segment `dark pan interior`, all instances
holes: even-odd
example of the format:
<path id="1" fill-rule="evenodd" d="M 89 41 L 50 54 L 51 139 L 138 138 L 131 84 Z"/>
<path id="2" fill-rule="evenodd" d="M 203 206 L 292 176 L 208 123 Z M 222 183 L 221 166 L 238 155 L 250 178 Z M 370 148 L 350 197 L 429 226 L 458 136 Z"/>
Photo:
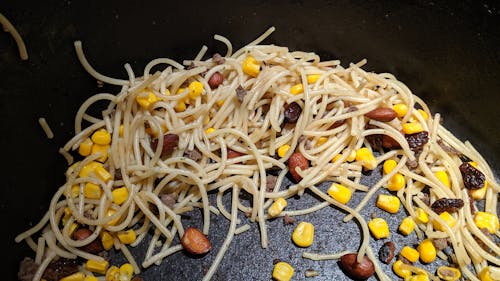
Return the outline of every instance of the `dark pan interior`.
<path id="1" fill-rule="evenodd" d="M 13 39 L 6 33 L 0 34 L 0 118 L 2 133 L 1 141 L 3 165 L 0 193 L 0 214 L 4 229 L 1 233 L 6 260 L 2 265 L 5 279 L 14 280 L 22 256 L 33 255 L 25 244 L 16 244 L 13 237 L 39 221 L 47 209 L 52 195 L 63 182 L 66 160 L 56 151 L 72 136 L 74 116 L 79 106 L 86 98 L 103 90 L 78 62 L 73 45 L 74 40 L 81 40 L 89 62 L 99 72 L 119 78 L 126 78 L 124 63 L 130 63 L 136 73 L 141 73 L 144 66 L 153 58 L 166 57 L 179 60 L 194 58 L 203 44 L 209 47 L 208 53 L 225 52 L 224 45 L 212 39 L 216 33 L 227 37 L 236 49 L 251 41 L 272 25 L 277 30 L 264 42 L 287 46 L 292 50 L 315 51 L 324 59 L 340 59 L 343 65 L 366 58 L 368 62 L 364 69 L 380 72 L 391 72 L 408 85 L 413 92 L 429 104 L 432 111 L 441 113 L 448 128 L 463 140 L 470 140 L 497 172 L 500 167 L 499 92 L 500 86 L 500 6 L 497 1 L 282 1 L 79 1 L 72 0 L 26 1 L 4 0 L 0 2 L 0 12 L 10 19 L 23 37 L 28 49 L 29 59 L 21 62 Z M 314 280 L 329 280 L 344 277 L 335 261 L 314 262 L 300 258 L 302 250 L 293 246 L 289 238 L 293 228 L 277 220 L 269 223 L 270 248 L 261 250 L 257 226 L 235 238 L 213 280 L 270 280 L 274 259 L 288 260 L 296 269 L 295 281 L 303 279 L 305 270 L 311 268 L 321 272 Z M 141 274 L 145 280 L 197 280 L 210 265 L 227 232 L 228 222 L 222 218 L 216 219 L 210 234 L 215 250 L 198 260 L 178 253 Z M 360 241 L 358 227 L 353 223 L 341 224 L 342 213 L 332 208 L 327 208 L 316 214 L 302 218 L 317 225 L 317 244 L 308 251 L 327 253 L 342 250 L 356 250 Z M 54 131 L 55 139 L 47 140 L 37 121 L 39 117 L 45 117 Z M 411 240 L 393 235 L 401 247 Z M 296 206 L 312 204 L 315 199 L 307 197 Z M 199 213 L 193 213 L 190 223 L 195 223 Z M 374 209 L 367 207 L 362 213 L 369 215 Z M 141 248 L 133 251 L 141 257 Z M 374 244 L 375 249 L 381 245 L 379 241 Z"/>

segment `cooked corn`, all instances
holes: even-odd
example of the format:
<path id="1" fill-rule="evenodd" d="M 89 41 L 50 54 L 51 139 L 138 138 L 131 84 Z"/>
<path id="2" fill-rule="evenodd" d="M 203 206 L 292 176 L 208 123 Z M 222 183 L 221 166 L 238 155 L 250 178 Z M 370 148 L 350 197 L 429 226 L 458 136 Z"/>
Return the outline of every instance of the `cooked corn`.
<path id="1" fill-rule="evenodd" d="M 83 281 L 98 281 L 97 277 L 89 275 L 87 277 L 86 275 Z"/>
<path id="2" fill-rule="evenodd" d="M 204 132 L 208 135 L 215 131 L 216 129 L 212 127 L 208 128 L 205 130 L 206 131 Z"/>
<path id="3" fill-rule="evenodd" d="M 149 92 L 141 94 L 136 96 L 136 101 L 143 109 L 147 109 L 155 103 L 160 100 L 154 93 L 149 91 Z"/>
<path id="4" fill-rule="evenodd" d="M 328 194 L 334 199 L 343 204 L 346 204 L 351 198 L 352 193 L 350 189 L 340 184 L 334 183 L 333 183 L 327 191 Z"/>
<path id="5" fill-rule="evenodd" d="M 290 149 L 290 145 L 286 144 L 285 144 L 281 146 L 280 146 L 277 151 L 278 155 L 278 156 L 283 157 L 284 157 L 289 150 Z"/>
<path id="6" fill-rule="evenodd" d="M 89 270 L 89 271 L 101 274 L 105 274 L 106 270 L 107 270 L 109 265 L 108 261 L 105 260 L 101 261 L 91 260 L 87 260 L 86 265 L 85 265 L 87 270 Z"/>
<path id="7" fill-rule="evenodd" d="M 409 246 L 404 246 L 401 251 L 400 254 L 409 261 L 413 263 L 419 260 L 419 252 L 415 249 Z"/>
<path id="8" fill-rule="evenodd" d="M 185 102 L 183 101 L 185 100 L 178 100 L 176 105 L 174 106 L 174 110 L 177 112 L 181 112 L 185 111 L 187 107 Z"/>
<path id="9" fill-rule="evenodd" d="M 304 88 L 303 84 L 300 83 L 295 85 L 290 88 L 290 93 L 294 95 L 297 95 L 304 92 Z"/>
<path id="10" fill-rule="evenodd" d="M 400 201 L 398 197 L 391 195 L 383 194 L 379 194 L 376 203 L 377 207 L 390 213 L 397 213 L 400 207 Z"/>
<path id="11" fill-rule="evenodd" d="M 277 199 L 273 203 L 268 209 L 268 214 L 270 217 L 274 217 L 279 215 L 287 205 L 287 201 L 283 198 L 281 197 Z"/>
<path id="12" fill-rule="evenodd" d="M 119 129 L 119 136 L 122 137 L 123 137 L 124 125 L 122 124 L 120 124 Z"/>
<path id="13" fill-rule="evenodd" d="M 424 120 L 428 120 L 429 116 L 424 110 L 420 109 L 418 109 L 417 112 L 421 115 Z"/>
<path id="14" fill-rule="evenodd" d="M 96 161 L 92 161 L 87 164 L 88 165 L 83 166 L 79 172 L 79 177 L 85 177 L 90 176 L 90 174 L 94 173 L 96 168 L 98 167 L 102 167 L 102 163 L 100 163 Z"/>
<path id="15" fill-rule="evenodd" d="M 418 207 L 414 209 L 416 210 L 415 211 L 416 217 L 417 222 L 422 223 L 427 223 L 429 220 L 429 218 L 426 212 L 422 209 Z"/>
<path id="16" fill-rule="evenodd" d="M 439 215 L 440 218 L 444 220 L 444 221 L 449 227 L 453 227 L 456 223 L 456 219 L 449 213 L 446 210 Z M 437 230 L 445 232 L 446 230 L 447 229 L 436 220 L 433 220 L 433 226 L 435 230 Z"/>
<path id="17" fill-rule="evenodd" d="M 412 274 L 411 270 L 405 268 L 405 264 L 400 260 L 398 260 L 394 262 L 392 268 L 395 274 L 402 278 L 405 278 L 411 276 Z"/>
<path id="18" fill-rule="evenodd" d="M 436 170 L 435 175 L 445 186 L 449 188 L 450 186 L 449 176 L 448 175 L 446 171 L 437 171 Z"/>
<path id="19" fill-rule="evenodd" d="M 399 173 L 395 173 L 388 182 L 387 185 L 387 189 L 390 191 L 398 191 L 404 187 L 406 183 L 403 175 Z"/>
<path id="20" fill-rule="evenodd" d="M 415 227 L 415 223 L 411 217 L 407 217 L 405 218 L 404 218 L 398 228 L 401 234 L 402 233 L 404 235 L 408 235 L 413 231 Z"/>
<path id="21" fill-rule="evenodd" d="M 321 137 L 317 140 L 316 145 L 316 146 L 320 146 L 327 142 L 328 138 L 326 137 Z"/>
<path id="22" fill-rule="evenodd" d="M 133 243 L 136 239 L 136 234 L 134 230 L 132 229 L 128 229 L 130 230 L 122 231 L 118 232 L 117 235 L 119 240 L 124 244 L 129 244 Z"/>
<path id="23" fill-rule="evenodd" d="M 108 209 L 106 213 L 106 217 L 108 217 L 114 215 L 116 212 L 116 210 L 111 208 L 109 209 Z M 119 216 L 111 220 L 108 224 L 109 225 L 116 225 L 116 223 L 118 223 L 120 219 L 120 217 Z"/>
<path id="24" fill-rule="evenodd" d="M 107 130 L 102 128 L 103 129 L 99 129 L 96 131 L 91 135 L 91 139 L 93 142 L 93 143 L 101 145 L 107 145 L 111 143 L 111 135 Z"/>
<path id="25" fill-rule="evenodd" d="M 125 187 L 119 187 L 121 188 L 117 188 L 112 191 L 113 198 L 113 202 L 118 205 L 122 204 L 124 202 L 128 199 L 129 193 L 127 188 Z"/>
<path id="26" fill-rule="evenodd" d="M 260 71 L 260 62 L 256 61 L 254 57 L 252 56 L 247 56 L 245 60 L 243 61 L 242 65 L 242 69 L 244 73 L 248 75 L 253 77 L 257 77 Z"/>
<path id="27" fill-rule="evenodd" d="M 386 174 L 390 173 L 397 165 L 397 163 L 396 161 L 392 159 L 387 159 L 389 160 L 384 161 L 383 168 L 383 173 Z"/>
<path id="28" fill-rule="evenodd" d="M 394 111 L 396 112 L 398 117 L 401 118 L 405 116 L 407 114 L 408 110 L 408 106 L 405 104 L 399 103 L 401 104 L 395 104 L 393 107 Z"/>
<path id="29" fill-rule="evenodd" d="M 81 142 L 78 149 L 78 153 L 82 156 L 88 156 L 91 154 L 93 142 L 92 141 L 90 138 L 86 138 L 85 140 Z"/>
<path id="30" fill-rule="evenodd" d="M 220 107 L 222 107 L 225 101 L 225 99 L 223 99 L 216 102 L 216 104 Z"/>
<path id="31" fill-rule="evenodd" d="M 131 280 L 133 273 L 133 269 L 132 265 L 128 263 L 124 263 L 124 264 L 120 266 L 119 270 L 120 274 L 120 281 L 127 281 Z"/>
<path id="32" fill-rule="evenodd" d="M 422 124 L 414 122 L 409 122 L 411 123 L 404 123 L 402 126 L 402 131 L 406 134 L 412 134 L 419 133 L 424 131 L 424 126 L 423 128 Z"/>
<path id="33" fill-rule="evenodd" d="M 390 234 L 388 225 L 386 221 L 382 218 L 375 218 L 371 220 L 370 220 L 368 224 L 368 226 L 373 236 L 377 239 L 385 238 L 389 237 Z"/>
<path id="34" fill-rule="evenodd" d="M 434 261 L 436 259 L 437 253 L 436 249 L 431 239 L 424 239 L 417 247 L 420 257 L 420 261 L 423 263 L 430 263 Z"/>
<path id="35" fill-rule="evenodd" d="M 289 264 L 285 262 L 279 262 L 275 264 L 272 275 L 273 279 L 277 281 L 287 281 L 291 280 L 292 276 L 294 275 L 294 271 L 293 267 Z"/>
<path id="36" fill-rule="evenodd" d="M 429 277 L 425 274 L 416 274 L 418 275 L 414 275 L 407 277 L 404 278 L 404 281 L 429 281 Z"/>
<path id="37" fill-rule="evenodd" d="M 91 154 L 95 154 L 99 153 L 102 155 L 96 160 L 100 162 L 104 162 L 107 160 L 108 156 L 108 149 L 111 147 L 108 145 L 101 145 L 93 143 L 91 150 Z"/>
<path id="38" fill-rule="evenodd" d="M 307 222 L 300 222 L 297 226 L 293 232 L 292 236 L 292 240 L 297 246 L 304 247 L 308 247 L 313 244 L 314 236 L 314 227 L 311 223 Z"/>
<path id="39" fill-rule="evenodd" d="M 105 278 L 106 281 L 120 281 L 120 271 L 118 267 L 113 265 L 114 266 L 108 267 L 110 268 L 106 271 Z"/>
<path id="40" fill-rule="evenodd" d="M 105 231 L 104 230 L 101 234 L 101 242 L 105 250 L 110 250 L 113 246 L 114 245 L 113 240 L 114 240 L 112 236 L 109 232 Z"/>
<path id="41" fill-rule="evenodd" d="M 477 200 L 481 200 L 485 197 L 488 186 L 488 182 L 486 180 L 484 183 L 484 186 L 481 188 L 473 190 L 470 190 L 470 195 L 471 195 L 473 199 Z"/>
<path id="42" fill-rule="evenodd" d="M 320 74 L 309 74 L 311 75 L 307 75 L 306 78 L 308 83 L 311 84 L 315 83 L 321 76 Z"/>
<path id="43" fill-rule="evenodd" d="M 102 166 L 104 165 L 96 165 L 93 171 L 96 176 L 102 180 L 102 181 L 107 182 L 112 179 L 112 175 Z"/>
<path id="44" fill-rule="evenodd" d="M 83 281 L 85 277 L 84 273 L 80 272 L 76 272 L 68 276 L 61 278 L 60 281 Z"/>
<path id="45" fill-rule="evenodd" d="M 189 89 L 189 97 L 194 100 L 202 94 L 203 89 L 203 85 L 201 82 L 197 81 L 194 81 L 190 83 L 188 87 Z"/>
<path id="46" fill-rule="evenodd" d="M 479 229 L 483 228 L 487 229 L 489 233 L 494 234 L 499 230 L 499 221 L 498 216 L 488 212 L 479 211 L 475 214 L 474 218 L 474 222 Z"/>
<path id="47" fill-rule="evenodd" d="M 487 266 L 483 268 L 479 274 L 479 279 L 482 281 L 495 281 L 492 277 L 489 268 L 489 266 Z"/>
<path id="48" fill-rule="evenodd" d="M 445 281 L 456 281 L 460 279 L 461 277 L 461 271 L 455 267 L 441 266 L 437 269 L 437 274 L 439 278 Z"/>
<path id="49" fill-rule="evenodd" d="M 377 166 L 377 161 L 375 157 L 371 151 L 367 148 L 366 147 L 362 147 L 356 151 L 356 161 L 357 161 L 361 162 L 364 168 L 370 170 L 374 170 Z"/>
<path id="50" fill-rule="evenodd" d="M 83 192 L 85 197 L 91 199 L 100 199 L 100 198 L 102 194 L 101 188 L 100 186 L 93 183 L 87 182 L 84 187 Z"/>
<path id="51" fill-rule="evenodd" d="M 355 150 L 351 150 L 351 151 L 348 156 L 347 155 L 346 161 L 351 162 L 355 160 L 356 160 L 356 152 Z"/>

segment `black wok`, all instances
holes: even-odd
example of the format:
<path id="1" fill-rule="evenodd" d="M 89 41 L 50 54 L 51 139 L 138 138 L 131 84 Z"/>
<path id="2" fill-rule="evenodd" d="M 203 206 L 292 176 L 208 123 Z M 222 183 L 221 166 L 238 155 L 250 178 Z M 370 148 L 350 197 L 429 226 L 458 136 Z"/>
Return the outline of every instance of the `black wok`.
<path id="1" fill-rule="evenodd" d="M 3 279 L 15 280 L 19 260 L 32 253 L 24 243 L 16 244 L 13 237 L 39 221 L 46 211 L 52 195 L 63 182 L 66 160 L 56 152 L 72 135 L 74 115 L 80 104 L 88 97 L 101 91 L 94 78 L 87 74 L 77 60 L 73 46 L 74 40 L 81 40 L 88 59 L 99 72 L 119 78 L 127 78 L 123 64 L 129 63 L 138 74 L 152 58 L 166 57 L 178 60 L 193 58 L 204 43 L 209 47 L 209 54 L 226 51 L 221 43 L 212 39 L 216 33 L 225 36 L 238 48 L 251 41 L 272 25 L 277 29 L 265 42 L 287 46 L 291 49 L 317 52 L 324 59 L 340 59 L 343 65 L 366 58 L 368 70 L 393 73 L 431 106 L 432 112 L 441 112 L 447 127 L 463 140 L 470 140 L 497 172 L 500 167 L 499 93 L 500 85 L 500 6 L 498 1 L 200 1 L 23 1 L 5 0 L 0 2 L 0 12 L 10 19 L 23 37 L 28 49 L 29 59 L 21 62 L 14 42 L 7 32 L 0 34 L 0 114 L 2 133 L 1 142 L 3 166 L 0 193 L 0 213 L 2 225 Z M 274 259 L 289 261 L 296 269 L 295 280 L 302 280 L 306 269 L 315 269 L 321 274 L 313 280 L 346 279 L 335 261 L 315 262 L 301 258 L 302 249 L 295 248 L 290 241 L 291 227 L 277 220 L 269 224 L 270 247 L 264 250 L 260 248 L 258 229 L 254 224 L 251 230 L 235 238 L 213 280 L 270 280 Z M 212 261 L 227 232 L 228 222 L 223 218 L 215 220 L 210 236 L 214 244 L 212 254 L 196 259 L 179 253 L 140 274 L 146 280 L 199 280 Z M 327 253 L 346 249 L 356 251 L 360 241 L 358 227 L 353 223 L 341 224 L 342 213 L 332 208 L 327 208 L 304 219 L 317 225 L 317 244 L 308 250 Z M 56 137 L 48 140 L 37 121 L 39 117 L 46 117 Z M 401 247 L 416 237 L 404 238 L 395 235 L 393 239 Z M 134 251 L 141 261 L 141 248 Z M 374 210 L 369 207 L 362 213 L 369 214 Z M 373 248 L 378 249 L 382 242 L 376 241 Z M 123 257 L 116 257 L 116 264 L 124 261 Z M 394 277 L 389 266 L 383 267 Z M 315 202 L 309 197 L 304 204 Z M 196 220 L 199 214 L 193 214 L 192 220 Z"/>

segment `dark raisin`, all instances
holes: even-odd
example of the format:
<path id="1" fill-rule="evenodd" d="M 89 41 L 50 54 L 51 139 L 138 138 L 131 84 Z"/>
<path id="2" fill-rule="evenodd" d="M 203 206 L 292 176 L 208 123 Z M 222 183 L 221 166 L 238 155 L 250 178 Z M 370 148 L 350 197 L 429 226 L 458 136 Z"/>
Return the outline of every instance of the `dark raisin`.
<path id="1" fill-rule="evenodd" d="M 241 85 L 236 88 L 236 93 L 237 97 L 241 104 L 243 102 L 246 95 L 247 95 L 247 92 Z"/>
<path id="2" fill-rule="evenodd" d="M 485 182 L 485 177 L 483 173 L 468 163 L 462 163 L 459 168 L 462 175 L 463 180 L 464 184 L 467 189 L 478 189 L 483 187 Z"/>
<path id="3" fill-rule="evenodd" d="M 283 221 L 285 225 L 293 224 L 297 221 L 292 217 L 291 217 L 287 214 L 285 214 L 284 218 L 283 216 Z"/>
<path id="4" fill-rule="evenodd" d="M 382 145 L 384 148 L 391 149 L 397 149 L 401 148 L 400 144 L 395 140 L 391 137 L 387 135 L 382 135 Z"/>
<path id="5" fill-rule="evenodd" d="M 341 126 L 342 125 L 347 121 L 344 119 L 341 120 L 338 120 L 333 123 L 329 128 L 329 130 L 334 129 Z"/>
<path id="6" fill-rule="evenodd" d="M 278 177 L 273 175 L 266 175 L 266 190 L 267 192 L 271 192 L 273 191 L 277 181 Z"/>
<path id="7" fill-rule="evenodd" d="M 367 135 L 365 138 L 373 149 L 376 150 L 380 150 L 378 149 L 382 148 L 383 143 L 382 139 L 382 135 L 378 134 L 374 134 L 370 135 Z M 370 124 L 366 124 L 365 127 L 366 130 L 378 128 L 379 127 Z"/>
<path id="8" fill-rule="evenodd" d="M 395 246 L 393 242 L 391 241 L 386 241 L 382 246 L 379 251 L 379 258 L 383 263 L 388 264 L 390 263 L 394 256 Z"/>
<path id="9" fill-rule="evenodd" d="M 301 113 L 302 113 L 302 109 L 298 103 L 294 102 L 290 104 L 288 104 L 285 108 L 285 113 L 284 111 L 285 121 L 287 123 L 293 123 L 297 122 L 298 118 L 299 118 Z"/>
<path id="10" fill-rule="evenodd" d="M 440 214 L 446 211 L 446 212 L 451 213 L 457 211 L 464 206 L 464 203 L 462 199 L 446 198 L 441 198 L 432 203 L 431 208 L 432 210 L 438 214 Z"/>
<path id="11" fill-rule="evenodd" d="M 79 271 L 79 261 L 76 259 L 58 258 L 50 262 L 43 274 L 42 277 L 47 280 L 55 280 L 53 281 L 59 280 L 65 277 L 75 273 Z"/>
<path id="12" fill-rule="evenodd" d="M 162 156 L 165 156 L 173 152 L 174 148 L 178 145 L 179 137 L 178 135 L 169 133 L 163 136 Z M 158 143 L 158 139 L 154 139 L 153 141 L 152 139 L 152 146 L 154 150 L 156 150 Z"/>
<path id="13" fill-rule="evenodd" d="M 427 143 L 429 139 L 427 130 L 419 133 L 405 135 L 405 138 L 407 141 L 411 150 L 415 152 L 420 152 L 425 144 Z"/>

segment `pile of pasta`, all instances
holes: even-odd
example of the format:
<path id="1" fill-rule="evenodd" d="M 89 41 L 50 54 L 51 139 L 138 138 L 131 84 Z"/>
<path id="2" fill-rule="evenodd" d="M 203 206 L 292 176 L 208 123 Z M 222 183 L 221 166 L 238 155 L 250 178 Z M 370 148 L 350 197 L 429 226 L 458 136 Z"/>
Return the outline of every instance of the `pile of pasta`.
<path id="1" fill-rule="evenodd" d="M 404 210 L 415 222 L 417 236 L 421 239 L 449 238 L 451 254 L 439 251 L 438 256 L 456 266 L 469 280 L 479 280 L 479 274 L 487 270 L 490 275 L 498 274 L 500 249 L 490 236 L 499 236 L 498 225 L 486 234 L 474 218 L 480 212 L 490 214 L 498 221 L 497 206 L 499 186 L 489 165 L 468 141 L 461 141 L 441 125 L 440 113 L 432 114 L 425 103 L 392 74 L 368 72 L 363 69 L 366 60 L 343 67 L 338 60 L 323 61 L 314 52 L 292 51 L 284 46 L 262 43 L 275 29 L 271 28 L 258 38 L 234 52 L 230 41 L 219 34 L 213 37 L 227 46 L 227 54 L 208 56 L 204 45 L 195 59 L 180 62 L 167 58 L 156 58 L 146 65 L 144 72 L 137 76 L 126 63 L 127 80 L 108 77 L 94 70 L 84 56 L 81 41 L 74 42 L 77 55 L 84 68 L 100 82 L 121 86 L 119 93 L 101 93 L 90 96 L 81 106 L 75 117 L 75 135 L 60 150 L 69 162 L 65 183 L 55 193 L 45 216 L 34 226 L 16 237 L 16 242 L 25 241 L 35 252 L 39 268 L 35 279 L 39 279 L 50 262 L 57 257 L 102 261 L 104 257 L 81 250 L 84 246 L 107 235 L 115 249 L 121 251 L 138 274 L 145 268 L 159 264 L 169 256 L 184 249 L 178 241 L 185 231 L 181 214 L 200 208 L 203 215 L 201 232 L 210 235 L 211 213 L 228 218 L 230 224 L 226 237 L 204 279 L 210 281 L 235 236 L 253 227 L 238 220 L 238 213 L 245 213 L 259 229 L 262 249 L 269 246 L 266 224 L 271 217 L 266 211 L 275 201 L 301 195 L 307 190 L 322 200 L 315 205 L 301 210 L 284 209 L 273 216 L 299 216 L 330 206 L 344 210 L 348 215 L 342 219 L 359 221 L 361 241 L 357 254 L 358 262 L 366 256 L 374 262 L 376 273 L 380 280 L 390 280 L 379 264 L 375 249 L 370 248 L 370 230 L 360 211 L 379 190 L 386 188 L 389 181 L 397 174 L 404 176 L 404 185 L 400 190 L 388 192 L 399 198 Z M 353 192 L 365 193 L 362 201 L 356 205 L 339 202 L 317 186 L 325 182 L 339 183 Z M 450 214 L 456 222 L 450 226 L 429 205 L 441 198 L 463 199 L 463 206 Z M 397 164 L 371 187 L 360 183 L 365 171 L 374 169 L 389 159 Z M 470 163 L 483 180 L 481 186 L 467 187 L 460 168 L 463 163 Z M 369 115 L 379 108 L 393 109 L 397 116 L 389 120 Z M 148 245 L 142 261 L 136 260 L 129 249 L 147 241 Z M 300 153 L 308 165 L 290 167 L 289 160 L 294 153 Z M 76 239 L 70 234 L 81 226 L 92 232 L 83 240 Z M 107 105 L 98 116 L 91 116 L 89 108 L 104 101 Z M 225 208 L 221 198 L 231 192 L 231 208 Z M 429 222 L 418 221 L 418 207 L 428 215 Z M 291 174 L 296 176 L 292 185 L 283 186 L 284 179 Z M 107 133 L 110 140 L 93 139 L 96 132 Z M 417 147 L 408 141 L 408 136 L 423 133 L 416 139 Z M 209 194 L 217 195 L 217 206 L 209 203 Z M 269 170 L 278 175 L 269 187 Z M 132 240 L 118 239 L 120 235 L 134 233 Z M 163 199 L 166 194 L 174 201 L 167 205 Z M 253 200 L 241 201 L 242 194 L 247 194 Z M 374 158 L 359 155 L 362 149 Z M 436 222 L 444 227 L 435 229 Z M 429 278 L 434 278 L 435 273 L 429 272 Z"/>

